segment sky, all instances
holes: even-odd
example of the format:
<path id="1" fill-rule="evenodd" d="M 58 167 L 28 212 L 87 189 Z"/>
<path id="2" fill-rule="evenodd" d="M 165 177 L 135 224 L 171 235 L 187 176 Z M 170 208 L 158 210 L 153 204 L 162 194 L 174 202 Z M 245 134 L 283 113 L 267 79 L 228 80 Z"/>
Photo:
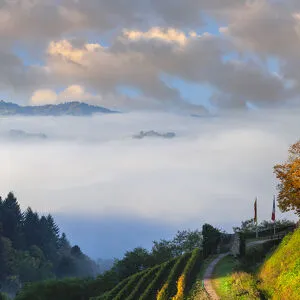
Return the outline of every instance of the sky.
<path id="1" fill-rule="evenodd" d="M 6 100 L 26 104 L 56 103 L 77 100 L 124 110 L 172 110 L 203 113 L 210 110 L 256 107 L 273 107 L 297 102 L 299 90 L 300 6 L 297 0 L 164 0 L 113 0 L 0 0 L 0 64 L 0 97 Z"/>
<path id="2" fill-rule="evenodd" d="M 273 165 L 286 159 L 289 145 L 298 140 L 300 77 L 300 5 L 298 0 L 26 0 L 0 0 L 0 99 L 24 105 L 56 104 L 71 101 L 80 101 L 121 111 L 119 115 L 106 115 L 89 118 L 0 118 L 1 159 L 0 190 L 4 194 L 11 190 L 16 193 L 24 207 L 29 205 L 40 211 L 51 211 L 69 236 L 93 257 L 121 256 L 124 251 L 140 244 L 148 246 L 151 241 L 172 235 L 178 229 L 197 228 L 207 221 L 228 230 L 242 220 L 251 217 L 252 203 L 255 196 L 262 198 L 261 210 L 262 218 L 269 218 L 269 202 L 276 193 L 276 182 L 272 169 Z M 20 129 L 30 132 L 42 132 L 50 136 L 45 143 L 29 142 L 18 144 L 7 137 L 10 129 Z M 174 140 L 148 140 L 136 141 L 130 138 L 140 130 L 175 131 L 177 136 Z M 91 233 L 87 236 L 84 227 Z"/>

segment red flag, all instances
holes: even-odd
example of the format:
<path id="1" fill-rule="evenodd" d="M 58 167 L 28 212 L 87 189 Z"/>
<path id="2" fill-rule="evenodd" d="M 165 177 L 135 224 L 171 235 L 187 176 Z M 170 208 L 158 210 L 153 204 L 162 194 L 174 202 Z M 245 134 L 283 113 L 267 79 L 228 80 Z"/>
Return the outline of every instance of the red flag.
<path id="1" fill-rule="evenodd" d="M 256 197 L 254 204 L 254 222 L 257 223 L 257 199 Z"/>
<path id="2" fill-rule="evenodd" d="M 275 198 L 274 196 L 273 203 L 273 207 L 272 214 L 272 218 L 271 216 L 272 221 L 275 221 Z"/>

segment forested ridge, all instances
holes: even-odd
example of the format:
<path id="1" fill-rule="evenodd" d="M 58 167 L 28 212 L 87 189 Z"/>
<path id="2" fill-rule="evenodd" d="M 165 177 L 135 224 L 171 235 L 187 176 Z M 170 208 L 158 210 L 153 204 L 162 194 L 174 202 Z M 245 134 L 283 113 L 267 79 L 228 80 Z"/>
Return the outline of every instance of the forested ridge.
<path id="1" fill-rule="evenodd" d="M 25 211 L 21 211 L 19 203 L 13 193 L 9 193 L 5 199 L 0 198 L 0 291 L 12 297 L 16 294 L 16 299 L 46 299 L 81 300 L 96 297 L 116 294 L 117 299 L 123 299 L 124 294 L 131 299 L 135 299 L 137 295 L 146 294 L 156 294 L 158 286 L 163 289 L 161 285 L 165 280 L 168 285 L 165 292 L 175 291 L 176 281 L 180 275 L 189 276 L 190 269 L 194 264 L 195 257 L 203 256 L 203 251 L 194 254 L 193 262 L 188 263 L 192 250 L 205 248 L 205 255 L 209 255 L 214 250 L 221 239 L 228 238 L 226 234 L 208 224 L 203 225 L 202 230 L 188 230 L 178 231 L 173 239 L 167 240 L 153 241 L 153 245 L 151 250 L 139 247 L 125 253 L 123 259 L 115 260 L 113 268 L 100 275 L 98 265 L 82 253 L 78 245 L 71 246 L 65 234 L 61 232 L 54 219 L 50 214 L 46 216 L 40 215 L 29 207 Z M 187 264 L 190 266 L 183 275 L 184 268 Z M 173 275 L 169 278 L 169 272 Z"/>
<path id="2" fill-rule="evenodd" d="M 98 265 L 82 252 L 79 246 L 72 246 L 63 232 L 62 234 L 52 215 L 40 215 L 29 207 L 25 211 L 21 211 L 19 203 L 13 193 L 9 193 L 5 199 L 0 198 L 0 300 L 12 299 L 23 300 L 128 300 L 173 300 L 194 299 L 191 295 L 197 291 L 203 293 L 199 284 L 199 271 L 206 264 L 204 260 L 221 251 L 225 252 L 229 251 L 232 239 L 232 235 L 222 231 L 208 224 L 204 224 L 201 230 L 186 230 L 180 231 L 170 240 L 153 241 L 151 250 L 139 247 L 125 253 L 122 259 L 116 259 L 111 269 L 101 274 Z M 240 227 L 235 227 L 234 231 L 241 236 L 251 238 L 256 230 L 251 219 L 243 222 Z M 261 234 L 267 233 L 272 230 L 270 221 L 263 221 L 258 226 Z M 292 222 L 284 220 L 276 222 L 277 231 L 296 225 Z M 241 251 L 240 265 L 247 264 L 253 260 L 249 252 L 245 257 L 245 251 Z M 247 281 L 243 279 L 242 284 Z"/>
<path id="3" fill-rule="evenodd" d="M 9 193 L 5 199 L 0 198 L 0 290 L 12 295 L 22 287 L 26 283 L 50 279 L 69 277 L 80 277 L 95 276 L 97 273 L 97 265 L 79 249 L 79 245 L 71 246 L 65 234 L 60 232 L 59 228 L 50 214 L 46 216 L 41 216 L 29 207 L 26 211 L 21 211 L 19 203 L 13 193 Z"/>

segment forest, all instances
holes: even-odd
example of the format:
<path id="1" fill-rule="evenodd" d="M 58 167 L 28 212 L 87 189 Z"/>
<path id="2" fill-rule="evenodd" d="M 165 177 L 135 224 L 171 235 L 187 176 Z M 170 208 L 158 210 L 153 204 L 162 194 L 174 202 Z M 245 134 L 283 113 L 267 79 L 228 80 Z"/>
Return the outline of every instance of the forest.
<path id="1" fill-rule="evenodd" d="M 76 245 L 72 246 L 64 233 L 61 233 L 59 228 L 50 214 L 46 216 L 41 216 L 29 207 L 26 211 L 21 211 L 19 203 L 13 193 L 9 193 L 5 199 L 0 198 L 0 289 L 12 296 L 26 283 L 49 279 L 71 277 L 94 277 L 98 272 L 98 267 L 92 260 L 81 251 L 80 247 Z"/>

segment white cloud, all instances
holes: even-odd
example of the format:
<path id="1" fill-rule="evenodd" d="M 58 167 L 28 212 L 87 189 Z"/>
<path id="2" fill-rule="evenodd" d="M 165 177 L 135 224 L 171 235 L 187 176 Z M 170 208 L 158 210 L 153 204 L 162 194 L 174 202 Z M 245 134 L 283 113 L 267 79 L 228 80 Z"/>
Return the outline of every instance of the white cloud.
<path id="1" fill-rule="evenodd" d="M 72 85 L 70 86 L 69 86 L 64 90 L 58 93 L 57 94 L 54 90 L 48 89 L 44 89 L 38 90 L 34 92 L 31 98 L 31 103 L 35 105 L 54 104 L 68 102 L 76 101 L 89 102 L 96 102 L 95 100 L 99 98 L 99 96 L 96 96 L 89 93 L 85 91 L 84 87 L 83 87 L 79 85 Z"/>
<path id="2" fill-rule="evenodd" d="M 34 92 L 31 99 L 31 103 L 35 105 L 52 104 L 56 103 L 57 101 L 57 94 L 53 91 L 49 89 L 42 89 Z"/>
<path id="3" fill-rule="evenodd" d="M 188 36 L 183 32 L 174 28 L 168 28 L 164 30 L 163 28 L 158 27 L 154 27 L 149 30 L 150 31 L 145 32 L 137 31 L 124 30 L 124 36 L 126 37 L 130 40 L 134 40 L 135 41 L 141 39 L 153 39 L 162 40 L 166 42 L 173 42 L 177 43 L 182 46 L 186 45 L 187 42 L 189 37 L 193 37 L 197 37 L 197 33 L 193 31 L 189 33 L 189 36 Z"/>

